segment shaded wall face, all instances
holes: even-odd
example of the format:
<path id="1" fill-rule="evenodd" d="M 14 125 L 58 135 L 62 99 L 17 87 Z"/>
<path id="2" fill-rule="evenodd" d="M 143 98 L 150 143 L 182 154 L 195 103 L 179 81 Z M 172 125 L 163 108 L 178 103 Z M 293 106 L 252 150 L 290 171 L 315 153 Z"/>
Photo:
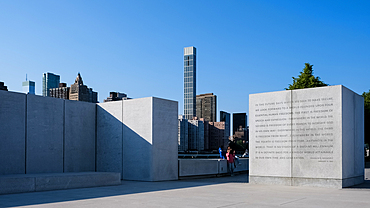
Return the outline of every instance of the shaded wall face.
<path id="1" fill-rule="evenodd" d="M 26 103 L 27 95 L 25 94 L 3 91 L 0 90 L 0 158 L 0 175 L 11 174 L 24 174 L 26 166 L 25 159 L 25 148 L 26 142 L 25 138 L 26 134 Z"/>
<path id="2" fill-rule="evenodd" d="M 95 171 L 95 104 L 90 104 L 70 101 L 54 98 L 10 92 L 0 93 L 0 118 L 3 123 L 0 126 L 0 174 L 48 173 L 65 172 Z M 2 159 L 6 159 L 6 161 L 1 161 Z"/>

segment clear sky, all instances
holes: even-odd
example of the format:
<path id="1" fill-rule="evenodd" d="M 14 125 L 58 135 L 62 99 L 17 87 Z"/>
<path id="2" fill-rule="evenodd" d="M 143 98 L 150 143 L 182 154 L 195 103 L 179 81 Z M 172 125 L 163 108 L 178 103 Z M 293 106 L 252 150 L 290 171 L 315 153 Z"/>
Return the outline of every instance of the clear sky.
<path id="1" fill-rule="evenodd" d="M 370 11 L 370 1 L 324 1 L 320 0 L 296 1 L 277 0 L 266 1 L 262 0 L 218 1 L 214 0 L 158 1 L 96 1 L 90 0 L 34 1 L 0 0 L 0 81 L 4 81 L 10 91 L 22 92 L 22 83 L 28 73 L 28 79 L 36 82 L 36 94 L 41 94 L 42 74 L 47 71 L 61 75 L 61 81 L 72 85 L 79 71 L 85 84 L 98 92 L 100 102 L 109 95 L 110 91 L 124 92 L 133 98 L 153 96 L 179 101 L 179 113 L 183 114 L 183 47 L 193 46 L 197 47 L 197 94 L 214 92 L 218 97 L 218 109 L 230 112 L 248 112 L 248 94 L 282 90 L 292 83 L 292 76 L 297 77 L 304 67 L 305 62 L 313 63 L 314 75 L 329 85 L 343 85 L 360 94 L 370 89 Z"/>

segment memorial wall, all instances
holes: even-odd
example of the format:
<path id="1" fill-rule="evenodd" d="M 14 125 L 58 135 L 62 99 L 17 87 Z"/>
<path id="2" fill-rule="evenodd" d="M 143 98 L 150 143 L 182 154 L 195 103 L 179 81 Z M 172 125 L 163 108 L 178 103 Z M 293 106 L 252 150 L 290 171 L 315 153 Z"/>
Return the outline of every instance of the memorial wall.
<path id="1" fill-rule="evenodd" d="M 302 185 L 332 187 L 338 188 L 363 182 L 363 162 L 361 166 L 361 155 L 363 155 L 363 98 L 342 86 L 325 87 L 256 94 L 250 95 L 250 182 L 287 185 Z"/>

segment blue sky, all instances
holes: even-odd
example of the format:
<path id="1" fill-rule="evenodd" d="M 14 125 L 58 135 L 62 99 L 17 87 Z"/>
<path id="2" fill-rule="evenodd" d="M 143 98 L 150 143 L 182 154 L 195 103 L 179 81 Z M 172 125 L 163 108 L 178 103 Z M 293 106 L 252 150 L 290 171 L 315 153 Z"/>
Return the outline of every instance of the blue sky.
<path id="1" fill-rule="evenodd" d="M 179 101 L 179 114 L 183 113 L 183 47 L 193 46 L 197 47 L 197 94 L 214 92 L 218 97 L 218 109 L 230 112 L 248 112 L 248 94 L 282 90 L 292 83 L 292 76 L 297 77 L 307 61 L 314 66 L 314 74 L 327 84 L 334 85 L 341 84 L 360 94 L 370 89 L 369 77 L 370 43 L 370 1 L 265 1 L 261 0 L 229 1 L 159 1 L 75 1 L 18 1 L 0 1 L 0 81 L 4 81 L 10 91 L 22 91 L 22 84 L 27 73 L 29 79 L 36 82 L 36 94 L 41 94 L 42 73 L 51 72 L 61 75 L 61 81 L 71 85 L 80 71 L 84 83 L 98 92 L 100 102 L 109 95 L 110 90 L 127 93 L 129 97 L 136 98 L 154 96 Z"/>

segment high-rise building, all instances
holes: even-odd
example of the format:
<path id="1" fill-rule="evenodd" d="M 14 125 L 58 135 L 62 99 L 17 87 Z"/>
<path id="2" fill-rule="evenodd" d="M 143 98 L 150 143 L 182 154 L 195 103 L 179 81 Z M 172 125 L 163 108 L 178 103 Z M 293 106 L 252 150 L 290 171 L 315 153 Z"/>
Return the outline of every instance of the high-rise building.
<path id="1" fill-rule="evenodd" d="M 190 150 L 195 150 L 199 151 L 204 150 L 204 122 L 200 120 L 196 119 L 192 119 L 194 120 L 188 120 L 189 126 L 188 131 L 189 141 L 188 139 L 189 145 L 188 143 L 189 149 Z"/>
<path id="2" fill-rule="evenodd" d="M 50 89 L 53 88 L 58 88 L 60 81 L 60 76 L 52 73 L 51 73 L 48 72 L 43 74 L 42 85 L 42 95 L 45 96 L 49 96 L 50 94 Z"/>
<path id="3" fill-rule="evenodd" d="M 243 128 L 241 129 L 246 129 L 247 125 L 247 117 L 246 113 L 233 113 L 233 132 L 232 132 L 234 135 L 237 130 L 238 132 L 238 129 Z"/>
<path id="4" fill-rule="evenodd" d="M 78 75 L 76 79 L 74 84 L 71 85 L 69 95 L 69 99 L 72 100 L 82 101 L 89 102 L 97 103 L 97 92 L 95 92 L 90 88 L 83 84 L 83 81 L 81 76 L 79 72 Z"/>
<path id="5" fill-rule="evenodd" d="M 178 120 L 178 151 L 185 151 L 189 150 L 189 144 L 188 129 L 189 127 L 188 120 L 183 117 L 183 115 L 179 115 Z"/>
<path id="6" fill-rule="evenodd" d="M 216 122 L 217 118 L 217 96 L 212 93 L 206 93 L 208 94 L 204 94 L 196 95 L 196 117 L 200 118 L 204 118 L 207 121 L 212 122 Z"/>
<path id="7" fill-rule="evenodd" d="M 31 94 L 35 94 L 35 82 L 31 81 L 26 81 L 22 82 L 22 89 L 24 93 Z"/>
<path id="8" fill-rule="evenodd" d="M 192 46 L 193 47 L 185 47 L 184 50 L 184 114 L 185 118 L 189 120 L 196 116 L 196 48 Z"/>
<path id="9" fill-rule="evenodd" d="M 230 135 L 231 121 L 230 117 L 230 113 L 228 113 L 224 111 L 220 111 L 220 122 L 225 122 L 225 132 L 224 132 L 227 139 Z"/>
<path id="10" fill-rule="evenodd" d="M 5 86 L 4 82 L 0 82 L 0 90 L 8 91 L 7 86 Z"/>
<path id="11" fill-rule="evenodd" d="M 67 87 L 66 83 L 60 83 L 59 86 L 59 88 L 51 88 L 49 91 L 49 96 L 52 97 L 64 99 L 69 99 L 69 95 L 70 87 Z"/>

